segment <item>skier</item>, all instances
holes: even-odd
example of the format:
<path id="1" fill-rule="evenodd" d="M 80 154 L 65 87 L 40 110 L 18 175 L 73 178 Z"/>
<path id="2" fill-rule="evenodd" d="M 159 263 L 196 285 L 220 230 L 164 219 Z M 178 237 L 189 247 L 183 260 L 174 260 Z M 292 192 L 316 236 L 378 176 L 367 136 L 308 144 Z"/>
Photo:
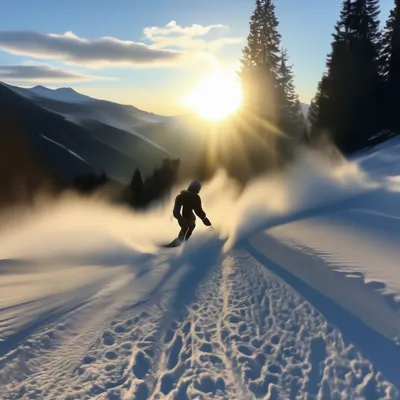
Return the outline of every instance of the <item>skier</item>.
<path id="1" fill-rule="evenodd" d="M 180 242 L 187 241 L 191 236 L 196 226 L 195 221 L 196 219 L 195 214 L 199 217 L 206 226 L 211 226 L 211 223 L 202 208 L 201 199 L 199 195 L 201 188 L 201 183 L 198 181 L 192 181 L 187 190 L 183 190 L 176 198 L 173 212 L 173 216 L 177 219 L 181 229 L 178 236 Z"/>

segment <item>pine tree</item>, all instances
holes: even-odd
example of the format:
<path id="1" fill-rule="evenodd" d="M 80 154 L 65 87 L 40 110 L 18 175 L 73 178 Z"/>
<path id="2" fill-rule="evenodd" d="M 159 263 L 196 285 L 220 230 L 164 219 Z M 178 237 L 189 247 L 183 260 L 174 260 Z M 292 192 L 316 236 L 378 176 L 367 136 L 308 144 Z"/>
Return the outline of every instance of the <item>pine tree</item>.
<path id="1" fill-rule="evenodd" d="M 292 67 L 287 64 L 287 53 L 280 50 L 281 37 L 278 30 L 279 24 L 275 12 L 275 7 L 271 0 L 256 0 L 256 7 L 251 19 L 247 46 L 244 48 L 239 75 L 241 79 L 244 93 L 244 109 L 259 121 L 267 121 L 265 125 L 273 126 L 276 131 L 282 131 L 290 137 L 299 137 L 304 131 L 305 123 L 294 85 Z M 264 132 L 264 136 L 268 136 L 268 132 Z"/>
<path id="2" fill-rule="evenodd" d="M 329 132 L 340 149 L 346 152 L 351 152 L 365 145 L 370 137 L 380 129 L 381 119 L 379 103 L 382 89 L 379 73 L 379 41 L 378 0 L 345 0 L 343 3 L 340 18 L 335 27 L 334 40 L 332 44 L 332 51 L 327 60 L 328 71 L 322 80 L 320 88 L 321 94 L 317 96 L 317 102 L 318 116 L 313 130 L 325 133 Z"/>
<path id="3" fill-rule="evenodd" d="M 379 19 L 380 13 L 379 0 L 366 0 L 366 8 L 368 19 L 369 34 L 369 38 L 373 44 L 375 55 L 374 53 L 374 58 L 377 59 L 378 54 L 380 50 L 381 44 L 381 34 L 380 23 Z"/>
<path id="4" fill-rule="evenodd" d="M 358 53 L 364 63 L 364 74 L 369 73 L 372 80 L 376 79 L 379 75 L 380 70 L 381 48 L 382 44 L 379 17 L 379 0 L 356 0 L 353 5 L 354 9 L 353 25 L 354 33 L 358 41 Z"/>
<path id="5" fill-rule="evenodd" d="M 370 138 L 382 129 L 382 107 L 383 85 L 380 73 L 380 55 L 381 37 L 379 15 L 379 0 L 356 0 L 354 4 L 353 17 L 353 27 L 356 39 L 353 51 L 355 60 L 358 63 L 357 70 L 353 64 L 353 69 L 357 93 L 355 108 L 355 117 L 357 133 L 353 134 L 354 139 L 353 142 L 356 148 L 365 145 Z"/>
<path id="6" fill-rule="evenodd" d="M 352 78 L 350 73 L 352 60 L 350 56 L 351 33 L 352 19 L 352 5 L 351 0 L 344 0 L 339 19 L 335 26 L 335 31 L 333 35 L 332 50 L 327 59 L 327 72 L 323 77 L 319 85 L 320 94 L 316 94 L 312 112 L 316 117 L 313 123 L 312 131 L 314 139 L 318 135 L 329 133 L 336 144 L 342 148 L 346 148 L 346 128 L 350 121 L 349 104 L 345 104 L 349 99 L 348 94 Z"/>
<path id="7" fill-rule="evenodd" d="M 398 105 L 400 102 L 400 0 L 394 0 L 394 7 L 391 11 L 386 24 L 382 40 L 381 55 L 381 74 L 384 81 L 385 88 L 384 90 L 385 94 L 384 109 L 383 114 L 385 123 L 384 127 L 400 132 L 400 119 L 398 115 Z"/>
<path id="8" fill-rule="evenodd" d="M 143 198 L 144 184 L 140 170 L 137 168 L 134 173 L 131 182 L 129 186 L 129 203 L 135 206 L 141 206 L 142 204 Z"/>
<path id="9" fill-rule="evenodd" d="M 278 31 L 278 21 L 275 14 L 275 7 L 270 0 L 256 0 L 256 7 L 251 17 L 250 26 L 250 32 L 247 40 L 248 42 L 243 51 L 243 56 L 241 60 L 241 68 L 239 73 L 242 83 L 244 95 L 244 106 L 250 112 L 255 114 L 259 117 L 263 117 L 272 120 L 276 120 L 276 107 L 277 75 L 281 58 L 280 49 L 280 43 L 281 37 Z"/>
<path id="10" fill-rule="evenodd" d="M 129 187 L 135 191 L 137 191 L 141 192 L 143 188 L 143 181 L 140 170 L 137 167 L 136 170 L 135 170 Z"/>
<path id="11" fill-rule="evenodd" d="M 280 116 L 280 126 L 282 130 L 293 138 L 301 139 L 299 138 L 304 132 L 305 126 L 305 122 L 298 96 L 295 90 L 293 73 L 292 71 L 292 67 L 287 64 L 288 59 L 286 50 L 282 50 L 281 62 L 278 74 L 279 91 L 280 97 L 278 100 L 280 108 L 279 112 Z"/>
<path id="12" fill-rule="evenodd" d="M 307 116 L 307 121 L 310 134 L 310 139 L 316 134 L 315 130 L 319 116 L 319 105 L 321 101 L 321 99 L 322 91 L 321 93 L 322 79 L 318 84 L 317 91 L 314 97 L 311 101 Z"/>

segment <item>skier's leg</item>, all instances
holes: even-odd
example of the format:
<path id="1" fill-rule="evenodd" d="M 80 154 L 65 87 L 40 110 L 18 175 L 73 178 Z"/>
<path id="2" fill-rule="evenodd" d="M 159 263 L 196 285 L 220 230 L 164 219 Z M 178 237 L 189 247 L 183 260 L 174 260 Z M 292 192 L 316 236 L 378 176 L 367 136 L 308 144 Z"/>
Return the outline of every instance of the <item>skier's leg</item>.
<path id="1" fill-rule="evenodd" d="M 190 238 L 196 226 L 194 222 L 191 222 L 188 226 L 188 227 L 185 238 L 186 241 Z"/>
<path id="2" fill-rule="evenodd" d="M 182 227 L 178 235 L 178 238 L 182 241 L 184 241 L 185 235 L 186 237 L 187 227 L 186 229 Z"/>
<path id="3" fill-rule="evenodd" d="M 186 237 L 189 227 L 189 222 L 185 220 L 186 221 L 182 221 L 181 225 L 181 229 L 179 233 L 178 238 L 182 241 L 184 241 Z"/>

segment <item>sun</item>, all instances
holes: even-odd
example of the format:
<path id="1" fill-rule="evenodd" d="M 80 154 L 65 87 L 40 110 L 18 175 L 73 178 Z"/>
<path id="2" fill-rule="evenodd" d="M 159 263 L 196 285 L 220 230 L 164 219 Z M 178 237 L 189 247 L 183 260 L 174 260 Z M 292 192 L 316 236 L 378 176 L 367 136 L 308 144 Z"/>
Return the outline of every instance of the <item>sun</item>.
<path id="1" fill-rule="evenodd" d="M 228 74 L 224 75 L 223 73 L 215 73 L 204 78 L 189 95 L 182 99 L 183 104 L 190 109 L 194 111 L 201 116 L 209 120 L 216 121 L 224 119 L 237 110 L 241 104 L 242 98 L 242 92 L 240 83 Z"/>

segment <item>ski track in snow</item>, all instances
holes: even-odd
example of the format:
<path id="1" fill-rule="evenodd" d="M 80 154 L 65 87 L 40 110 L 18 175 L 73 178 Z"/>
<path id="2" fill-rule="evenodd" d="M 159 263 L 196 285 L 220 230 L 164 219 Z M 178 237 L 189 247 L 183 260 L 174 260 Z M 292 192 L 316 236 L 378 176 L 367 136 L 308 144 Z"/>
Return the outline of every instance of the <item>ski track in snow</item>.
<path id="1" fill-rule="evenodd" d="M 66 147 L 59 143 L 53 140 L 42 134 L 40 136 L 46 140 L 47 140 L 58 146 L 62 148 L 74 156 L 82 161 L 87 164 L 87 161 L 85 160 L 76 153 L 70 150 Z"/>
<path id="2" fill-rule="evenodd" d="M 193 253 L 177 255 L 159 255 L 157 260 L 150 260 L 147 267 L 158 271 L 156 281 L 147 268 L 134 272 L 123 268 L 106 277 L 106 281 L 85 299 L 76 299 L 75 304 L 50 320 L 45 320 L 25 339 L 0 358 L 0 399 L 20 399 L 241 399 L 267 398 L 272 399 L 400 399 L 400 393 L 360 352 L 355 344 L 346 341 L 339 330 L 328 322 L 310 303 L 243 249 L 236 250 L 224 258 L 220 257 L 221 244 L 214 239 L 202 246 L 208 256 L 201 262 Z M 146 286 L 146 279 L 154 284 Z"/>

